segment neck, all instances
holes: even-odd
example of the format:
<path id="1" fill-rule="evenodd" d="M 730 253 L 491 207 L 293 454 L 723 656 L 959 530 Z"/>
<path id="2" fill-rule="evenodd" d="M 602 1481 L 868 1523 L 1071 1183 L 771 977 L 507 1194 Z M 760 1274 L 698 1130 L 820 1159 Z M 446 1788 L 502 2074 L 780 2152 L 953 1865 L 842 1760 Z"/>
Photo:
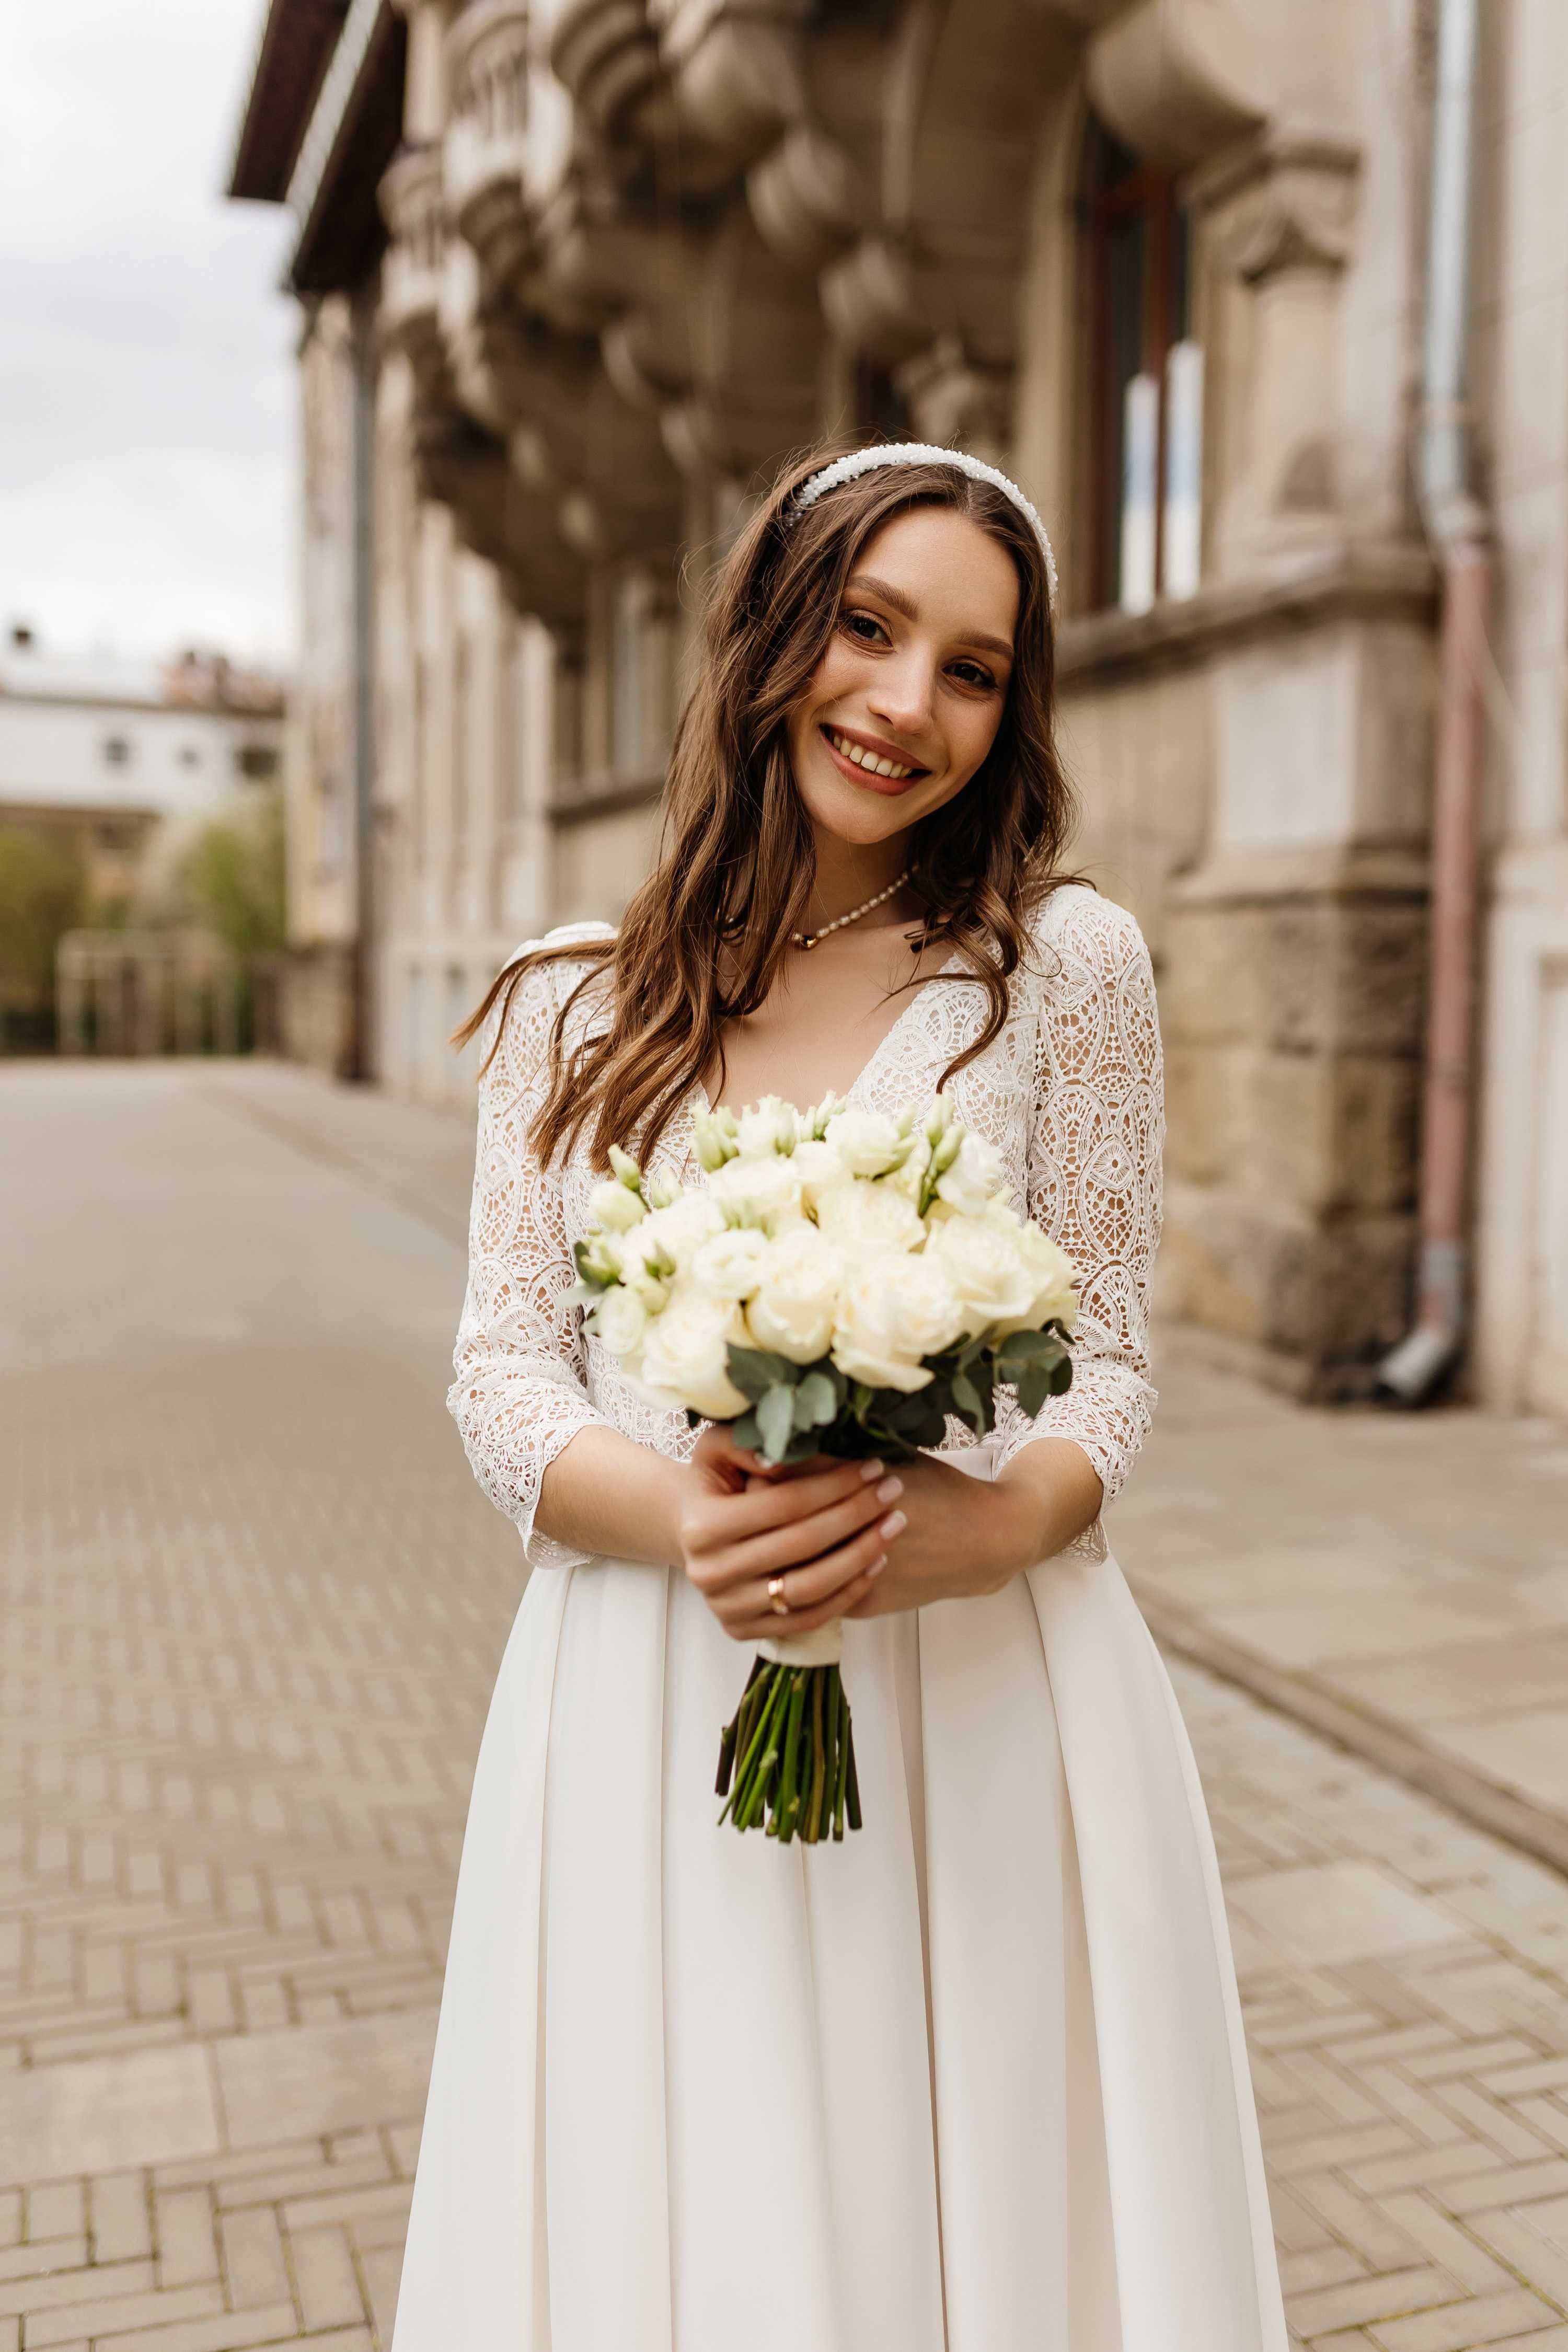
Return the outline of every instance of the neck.
<path id="1" fill-rule="evenodd" d="M 910 844 L 908 833 L 869 845 L 852 844 L 815 826 L 816 872 L 809 919 L 817 923 L 831 922 L 864 902 L 889 885 L 910 862 Z M 883 912 L 890 915 L 898 901 L 890 899 Z"/>

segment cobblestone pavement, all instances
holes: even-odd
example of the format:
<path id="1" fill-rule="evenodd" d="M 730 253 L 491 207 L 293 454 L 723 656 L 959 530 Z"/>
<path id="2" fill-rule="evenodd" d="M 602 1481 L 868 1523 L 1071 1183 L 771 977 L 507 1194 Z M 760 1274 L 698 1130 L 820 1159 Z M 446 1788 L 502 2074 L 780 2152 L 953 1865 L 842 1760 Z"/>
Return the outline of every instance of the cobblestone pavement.
<path id="1" fill-rule="evenodd" d="M 515 1537 L 477 1493 L 440 1402 L 459 1286 L 467 1138 L 456 1121 L 326 1089 L 285 1070 L 172 1067 L 0 1070 L 0 1552 L 5 1572 L 0 1754 L 0 2352 L 226 2352 L 282 2343 L 385 2352 L 470 1762 L 521 1577 Z M 1295 2329 L 1314 2352 L 1566 2352 L 1568 2332 L 1568 1885 L 1425 1796 L 1179 1659 L 1174 1666 L 1222 1846 Z"/>
<path id="2" fill-rule="evenodd" d="M 1299 1408 L 1221 1369 L 1194 1335 L 1168 1334 L 1161 1353 L 1162 1403 L 1147 1454 L 1114 1515 L 1114 1540 L 1157 1634 L 1461 1809 L 1471 1819 L 1568 1871 L 1568 1432 L 1557 1423 L 1454 1410 L 1418 1415 Z"/>

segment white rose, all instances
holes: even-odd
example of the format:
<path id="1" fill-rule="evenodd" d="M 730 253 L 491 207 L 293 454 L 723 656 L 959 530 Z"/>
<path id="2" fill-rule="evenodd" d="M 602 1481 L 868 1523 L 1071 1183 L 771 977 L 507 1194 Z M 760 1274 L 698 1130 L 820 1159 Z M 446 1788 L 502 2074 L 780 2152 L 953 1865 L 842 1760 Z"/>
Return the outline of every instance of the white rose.
<path id="1" fill-rule="evenodd" d="M 639 1196 L 619 1181 L 611 1181 L 601 1183 L 594 1189 L 589 1200 L 589 1213 L 601 1228 L 610 1232 L 624 1233 L 641 1221 L 647 1213 L 644 1202 Z"/>
<path id="2" fill-rule="evenodd" d="M 815 1227 L 803 1223 L 767 1244 L 762 1282 L 747 1308 L 747 1322 L 755 1343 L 798 1363 L 813 1363 L 826 1351 L 831 1339 L 843 1268 L 837 1253 Z"/>
<path id="3" fill-rule="evenodd" d="M 772 1231 L 782 1222 L 800 1215 L 803 1202 L 802 1179 L 795 1171 L 793 1158 L 776 1157 L 770 1159 L 733 1159 L 710 1176 L 707 1193 L 729 1223 Z"/>
<path id="4" fill-rule="evenodd" d="M 635 1292 L 618 1284 L 604 1292 L 595 1305 L 591 1327 L 601 1344 L 613 1355 L 623 1360 L 634 1356 L 642 1343 L 648 1319 L 647 1308 Z"/>
<path id="5" fill-rule="evenodd" d="M 1002 1155 L 994 1146 L 969 1130 L 964 1134 L 956 1157 L 936 1183 L 936 1196 L 952 1207 L 965 1213 L 976 1213 L 984 1210 L 988 1201 L 1005 1185 L 1005 1170 Z"/>
<path id="6" fill-rule="evenodd" d="M 817 1202 L 817 1224 L 850 1263 L 862 1250 L 882 1248 L 914 1251 L 923 1240 L 925 1229 L 914 1203 L 889 1184 L 858 1179 L 826 1192 Z"/>
<path id="7" fill-rule="evenodd" d="M 898 1121 L 881 1114 L 851 1108 L 840 1112 L 826 1124 L 826 1139 L 853 1175 L 869 1178 L 884 1174 L 900 1164 L 909 1148 L 909 1133 Z"/>
<path id="8" fill-rule="evenodd" d="M 670 1408 L 688 1407 L 707 1417 L 721 1421 L 735 1418 L 746 1411 L 748 1401 L 728 1380 L 726 1349 L 731 1339 L 744 1343 L 746 1333 L 739 1307 L 684 1283 L 678 1286 L 665 1308 L 649 1320 L 644 1342 L 638 1389 L 647 1401 Z"/>
<path id="9" fill-rule="evenodd" d="M 995 1326 L 1000 1333 L 1025 1326 L 1037 1286 L 1016 1235 L 989 1222 L 953 1214 L 933 1228 L 926 1246 L 925 1259 L 942 1267 L 961 1304 L 966 1336 L 973 1338 Z"/>
<path id="10" fill-rule="evenodd" d="M 665 1207 L 656 1210 L 634 1230 L 625 1245 L 626 1251 L 659 1249 L 673 1261 L 679 1272 L 684 1269 L 703 1242 L 723 1228 L 723 1218 L 708 1192 L 700 1189 L 686 1192 Z"/>
<path id="11" fill-rule="evenodd" d="M 685 1193 L 667 1206 L 646 1216 L 616 1244 L 623 1281 L 636 1292 L 650 1313 L 658 1311 L 668 1294 L 668 1283 L 684 1269 L 703 1242 L 724 1226 L 721 1213 L 704 1192 Z"/>
<path id="12" fill-rule="evenodd" d="M 821 1199 L 827 1192 L 852 1181 L 851 1173 L 836 1150 L 826 1139 L 807 1138 L 796 1144 L 790 1164 L 801 1182 L 805 1205 L 815 1212 Z"/>
<path id="13" fill-rule="evenodd" d="M 765 1158 L 791 1153 L 797 1136 L 796 1112 L 778 1096 L 766 1096 L 756 1105 L 741 1111 L 736 1123 L 735 1139 L 741 1158 Z"/>
<path id="14" fill-rule="evenodd" d="M 733 1301 L 748 1300 L 759 1286 L 771 1246 L 768 1236 L 754 1228 L 726 1229 L 706 1240 L 691 1257 L 689 1272 L 694 1284 L 717 1297 Z"/>
<path id="15" fill-rule="evenodd" d="M 1059 1246 L 1030 1223 L 1019 1227 L 1016 1244 L 1034 1287 L 1027 1313 L 1015 1328 L 1039 1328 L 1055 1319 L 1070 1334 L 1075 1325 L 1078 1305 L 1072 1263 Z"/>
<path id="16" fill-rule="evenodd" d="M 950 1347 L 963 1330 L 963 1309 L 942 1266 L 933 1260 L 892 1250 L 868 1252 L 851 1271 L 841 1291 L 832 1349 L 833 1362 L 848 1377 L 872 1386 L 912 1391 L 927 1385 L 931 1376 L 919 1360 Z"/>

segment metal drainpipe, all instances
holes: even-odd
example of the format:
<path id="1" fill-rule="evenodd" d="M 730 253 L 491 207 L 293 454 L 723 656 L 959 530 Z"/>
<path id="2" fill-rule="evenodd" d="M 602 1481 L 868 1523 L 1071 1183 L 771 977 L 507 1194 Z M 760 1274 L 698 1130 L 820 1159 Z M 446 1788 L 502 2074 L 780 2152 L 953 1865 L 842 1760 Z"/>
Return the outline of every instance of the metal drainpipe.
<path id="1" fill-rule="evenodd" d="M 1398 1402 L 1415 1406 L 1429 1397 L 1460 1355 L 1466 1331 L 1479 919 L 1479 861 L 1486 739 L 1484 682 L 1493 565 L 1488 520 L 1473 490 L 1467 374 L 1478 0 L 1440 0 L 1437 78 L 1433 148 L 1420 472 L 1421 514 L 1442 566 L 1440 680 L 1431 830 L 1431 886 L 1424 1094 L 1419 1177 L 1417 1304 L 1413 1328 L 1379 1366 L 1379 1388 Z"/>
<path id="2" fill-rule="evenodd" d="M 375 988 L 376 934 L 374 809 L 374 448 L 376 354 L 374 325 L 375 289 L 374 280 L 355 289 L 351 306 L 352 399 L 351 448 L 353 783 L 354 902 L 352 1032 L 347 1076 L 362 1082 L 375 1078 Z"/>

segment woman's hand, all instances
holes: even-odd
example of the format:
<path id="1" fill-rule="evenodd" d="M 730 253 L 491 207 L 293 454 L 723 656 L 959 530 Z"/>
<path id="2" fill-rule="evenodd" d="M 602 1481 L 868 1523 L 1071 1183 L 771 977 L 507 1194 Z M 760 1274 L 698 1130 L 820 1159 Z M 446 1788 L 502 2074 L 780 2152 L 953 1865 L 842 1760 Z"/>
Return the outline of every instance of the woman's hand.
<path id="1" fill-rule="evenodd" d="M 975 1478 L 928 1454 L 899 1466 L 906 1489 L 900 1513 L 908 1525 L 889 1539 L 887 1570 L 849 1613 L 862 1619 L 942 1600 L 994 1593 L 1021 1571 L 1062 1549 L 1093 1521 L 1102 1503 L 1102 1484 L 1084 1452 L 1072 1441 L 1045 1437 L 1024 1447 L 994 1483 Z"/>
<path id="2" fill-rule="evenodd" d="M 679 1562 L 728 1634 L 739 1642 L 811 1631 L 864 1603 L 887 1561 L 895 1507 L 902 1491 L 902 1471 L 893 1477 L 880 1463 L 835 1462 L 823 1457 L 784 1471 L 736 1446 L 727 1428 L 715 1425 L 703 1431 L 692 1454 L 677 1516 Z M 773 1577 L 780 1577 L 788 1616 L 774 1611 L 766 1588 Z"/>

